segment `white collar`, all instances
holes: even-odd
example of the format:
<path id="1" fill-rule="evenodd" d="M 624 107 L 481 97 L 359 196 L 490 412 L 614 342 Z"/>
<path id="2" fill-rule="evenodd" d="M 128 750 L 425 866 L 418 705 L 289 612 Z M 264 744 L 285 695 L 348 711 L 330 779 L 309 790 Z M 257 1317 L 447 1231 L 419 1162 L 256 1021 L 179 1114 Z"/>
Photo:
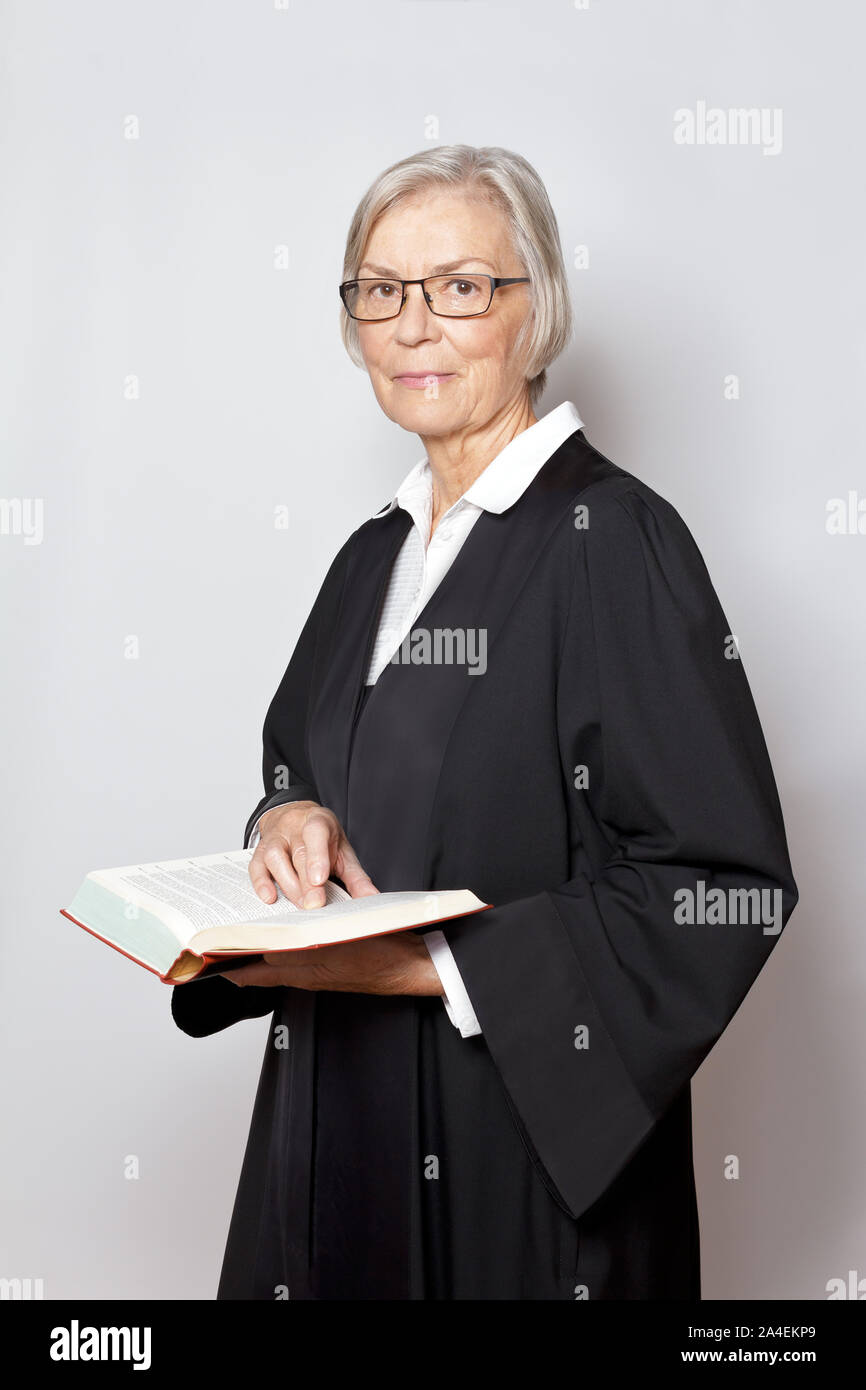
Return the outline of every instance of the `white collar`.
<path id="1" fill-rule="evenodd" d="M 459 503 L 471 503 L 483 510 L 500 513 L 512 505 L 525 491 L 543 465 L 569 436 L 583 426 L 575 405 L 565 400 L 516 436 L 501 450 L 460 498 Z M 428 502 L 432 492 L 432 475 L 426 455 L 409 472 L 399 486 L 392 501 L 374 513 L 373 518 L 387 515 L 398 505 L 412 511 Z"/>

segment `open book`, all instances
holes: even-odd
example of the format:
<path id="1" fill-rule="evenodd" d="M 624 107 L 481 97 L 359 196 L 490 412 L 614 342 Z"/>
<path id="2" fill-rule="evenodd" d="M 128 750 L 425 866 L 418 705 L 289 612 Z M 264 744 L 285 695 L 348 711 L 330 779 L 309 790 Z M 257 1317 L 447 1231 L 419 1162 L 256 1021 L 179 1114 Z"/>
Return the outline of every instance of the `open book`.
<path id="1" fill-rule="evenodd" d="M 277 888 L 277 902 L 268 905 L 257 896 L 247 872 L 252 849 L 90 872 L 63 915 L 170 984 L 180 984 L 239 965 L 265 952 L 318 947 L 420 927 L 489 908 L 470 890 L 387 892 L 354 899 L 333 879 L 326 882 L 326 906 L 319 908 L 298 908 Z"/>

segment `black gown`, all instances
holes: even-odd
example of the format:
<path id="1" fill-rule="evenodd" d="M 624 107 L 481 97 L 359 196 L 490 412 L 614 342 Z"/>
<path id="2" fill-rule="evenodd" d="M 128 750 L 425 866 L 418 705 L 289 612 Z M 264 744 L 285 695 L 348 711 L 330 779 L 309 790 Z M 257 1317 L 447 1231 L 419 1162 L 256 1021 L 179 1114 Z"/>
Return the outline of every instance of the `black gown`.
<path id="1" fill-rule="evenodd" d="M 598 454 L 580 429 L 561 445 L 510 509 L 481 515 L 412 629 L 485 629 L 486 670 L 472 675 L 467 664 L 389 663 L 369 691 L 363 684 L 390 569 L 412 521 L 399 507 L 366 521 L 345 543 L 329 570 L 264 722 L 263 795 L 246 828 L 271 806 L 308 797 L 332 808 L 379 890 L 469 887 L 494 907 L 444 926 L 483 1034 L 463 1039 L 439 999 L 243 987 L 216 976 L 172 990 L 177 1026 L 199 1038 L 246 1018 L 273 1013 L 218 1291 L 218 1299 L 700 1299 L 699 1235 L 692 1155 L 690 1080 L 756 978 L 797 901 L 776 785 L 747 680 L 699 550 L 676 510 L 645 484 Z M 691 891 L 693 903 L 722 903 L 686 925 L 676 908 Z"/>

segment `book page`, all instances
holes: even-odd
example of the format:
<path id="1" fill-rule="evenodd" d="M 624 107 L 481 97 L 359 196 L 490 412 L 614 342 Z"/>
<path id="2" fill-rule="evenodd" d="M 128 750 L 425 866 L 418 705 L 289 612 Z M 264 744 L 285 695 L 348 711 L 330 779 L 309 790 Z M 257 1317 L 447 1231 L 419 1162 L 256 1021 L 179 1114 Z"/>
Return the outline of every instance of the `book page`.
<path id="1" fill-rule="evenodd" d="M 341 922 L 349 922 L 353 915 L 390 914 L 397 918 L 402 910 L 416 915 L 419 921 L 438 916 L 441 902 L 451 900 L 459 890 L 449 890 L 443 894 L 431 891 L 415 890 L 403 890 L 368 895 L 353 900 L 349 894 L 338 900 L 329 898 L 324 907 L 301 909 L 305 924 L 314 924 L 319 921 L 327 922 L 338 915 Z M 274 922 L 272 913 L 266 916 L 258 912 L 243 920 L 250 926 L 267 925 Z M 335 901 L 340 901 L 339 914 L 334 911 Z M 258 905 L 268 911 L 268 906 L 257 899 Z"/>
<path id="2" fill-rule="evenodd" d="M 197 955 L 306 949 L 426 926 L 438 921 L 483 910 L 488 906 L 469 889 L 423 891 L 391 891 L 343 901 L 318 909 L 303 909 L 282 923 L 260 917 L 232 926 L 214 926 L 197 933 L 189 944 L 189 950 Z"/>
<path id="3" fill-rule="evenodd" d="M 310 911 L 295 906 L 277 885 L 277 900 L 268 905 L 257 895 L 249 877 L 248 867 L 253 851 L 249 849 L 201 857 L 127 866 L 118 869 L 97 871 L 87 876 L 123 899 L 159 916 L 183 944 L 197 932 L 215 926 L 227 926 L 254 918 L 262 923 L 285 921 L 290 914 Z M 352 901 L 350 895 L 331 879 L 325 885 L 327 906 Z"/>

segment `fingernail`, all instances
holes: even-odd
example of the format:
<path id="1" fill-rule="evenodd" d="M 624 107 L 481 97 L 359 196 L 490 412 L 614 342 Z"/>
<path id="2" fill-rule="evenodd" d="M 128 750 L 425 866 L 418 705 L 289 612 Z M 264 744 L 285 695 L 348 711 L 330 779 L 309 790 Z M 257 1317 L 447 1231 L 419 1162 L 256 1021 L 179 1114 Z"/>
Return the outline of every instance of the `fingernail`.
<path id="1" fill-rule="evenodd" d="M 306 894 L 303 901 L 303 905 L 305 908 L 321 906 L 320 893 L 320 889 L 311 889 Z"/>
<path id="2" fill-rule="evenodd" d="M 309 875 L 310 881 L 319 885 L 324 880 L 325 874 L 324 867 L 320 860 L 310 864 Z"/>

